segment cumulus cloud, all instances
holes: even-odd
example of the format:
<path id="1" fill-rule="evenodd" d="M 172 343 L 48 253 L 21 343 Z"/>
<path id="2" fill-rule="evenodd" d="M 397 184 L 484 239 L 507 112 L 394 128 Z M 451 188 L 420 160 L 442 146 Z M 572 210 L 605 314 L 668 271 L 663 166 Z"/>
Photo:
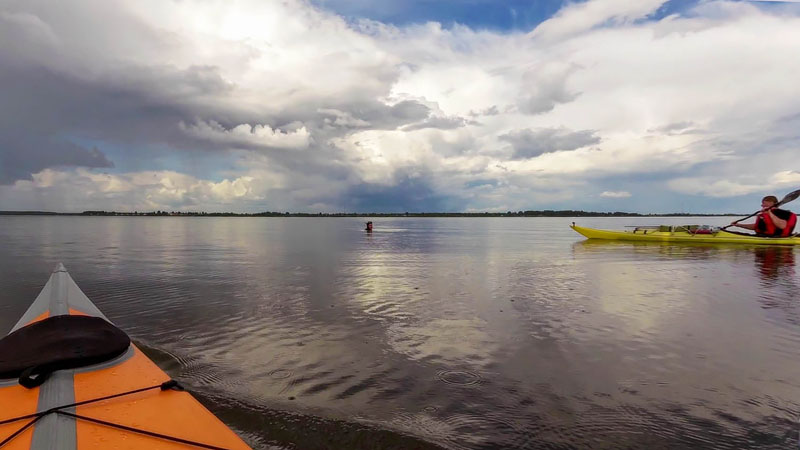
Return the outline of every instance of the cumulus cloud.
<path id="1" fill-rule="evenodd" d="M 688 177 L 676 178 L 669 181 L 669 186 L 676 191 L 694 195 L 703 195 L 716 198 L 725 197 L 731 197 L 768 192 L 779 192 L 775 195 L 780 196 L 779 189 L 786 189 L 800 185 L 800 171 L 788 170 L 773 173 L 757 181 L 753 176 L 740 176 L 738 180 L 722 179 L 707 176 L 701 177 Z"/>
<path id="2" fill-rule="evenodd" d="M 468 122 L 466 119 L 458 117 L 433 117 L 421 122 L 404 126 L 401 130 L 410 131 L 430 128 L 445 129 L 452 129 L 466 126 Z"/>
<path id="3" fill-rule="evenodd" d="M 675 191 L 693 195 L 703 195 L 716 198 L 740 196 L 760 192 L 764 190 L 765 186 L 759 183 L 746 183 L 729 180 L 721 180 L 705 177 L 699 178 L 676 178 L 668 182 L 668 186 Z"/>
<path id="4" fill-rule="evenodd" d="M 489 116 L 494 116 L 500 114 L 500 112 L 497 105 L 493 105 L 480 111 L 471 111 L 470 110 L 469 115 L 473 117 L 477 117 L 482 115 Z"/>
<path id="5" fill-rule="evenodd" d="M 176 210 L 202 210 L 220 211 L 233 202 L 250 202 L 264 200 L 260 194 L 264 189 L 253 176 L 244 176 L 233 179 L 224 179 L 217 182 L 200 179 L 173 171 L 149 171 L 120 174 L 95 173 L 83 168 L 70 170 L 46 169 L 33 175 L 31 180 L 19 180 L 12 185 L 0 188 L 1 195 L 12 195 L 32 205 L 43 202 L 48 204 L 57 202 L 73 210 L 81 210 L 80 205 L 92 205 L 92 209 L 124 211 L 165 209 Z M 23 209 L 19 199 L 8 204 L 16 209 Z"/>
<path id="6" fill-rule="evenodd" d="M 576 33 L 588 31 L 597 26 L 603 24 L 623 25 L 651 14 L 668 0 L 642 0 L 634 2 L 623 0 L 590 0 L 585 2 L 571 4 L 561 10 L 552 18 L 542 23 L 530 33 L 531 37 L 538 38 L 553 39 L 564 38 Z"/>
<path id="7" fill-rule="evenodd" d="M 795 184 L 800 185 L 800 171 L 791 170 L 789 171 L 781 171 L 776 173 L 771 179 L 778 185 L 790 185 Z"/>
<path id="8" fill-rule="evenodd" d="M 316 125 L 317 131 L 323 135 L 339 136 L 365 129 L 383 129 L 390 130 L 404 127 L 410 124 L 419 123 L 428 119 L 431 111 L 429 107 L 415 99 L 408 99 L 386 98 L 363 103 L 337 105 L 337 108 L 319 108 L 307 123 Z"/>
<path id="9" fill-rule="evenodd" d="M 520 111 L 530 114 L 541 114 L 552 110 L 558 103 L 567 103 L 576 99 L 579 94 L 568 90 L 566 85 L 569 75 L 578 68 L 573 66 L 561 67 L 561 64 L 550 64 L 526 72 L 523 76 L 522 90 L 519 95 L 518 103 Z"/>
<path id="10" fill-rule="evenodd" d="M 738 174 L 722 178 L 715 176 L 677 177 L 669 180 L 668 186 L 677 192 L 693 195 L 702 195 L 717 198 L 734 197 L 753 194 L 762 195 L 771 194 L 780 197 L 783 190 L 790 189 L 794 190 L 800 183 L 800 171 L 794 170 L 785 170 L 769 173 L 762 177 L 757 177 L 743 170 Z"/>
<path id="11" fill-rule="evenodd" d="M 430 114 L 430 108 L 416 100 L 410 99 L 404 99 L 391 104 L 376 104 L 373 108 L 365 109 L 358 108 L 357 112 L 358 116 L 372 123 L 374 128 L 381 129 L 392 129 L 427 118 Z"/>
<path id="12" fill-rule="evenodd" d="M 571 131 L 561 128 L 533 129 L 518 130 L 499 136 L 501 140 L 511 143 L 513 150 L 512 159 L 518 159 L 533 158 L 546 153 L 561 151 L 569 151 L 599 143 L 601 139 L 591 130 Z"/>
<path id="13" fill-rule="evenodd" d="M 332 108 L 327 109 L 323 108 L 316 111 L 325 116 L 324 121 L 325 125 L 330 127 L 359 128 L 365 128 L 371 125 L 368 121 L 356 118 L 350 113 Z"/>
<path id="14" fill-rule="evenodd" d="M 33 2 L 0 3 L 0 41 L 15 43 L 0 47 L 0 200 L 4 205 L 38 204 L 40 209 L 60 209 L 67 195 L 75 209 L 99 209 L 115 194 L 129 205 L 159 209 L 206 204 L 229 210 L 340 208 L 404 208 L 411 203 L 422 209 L 528 209 L 553 205 L 598 209 L 614 197 L 579 195 L 613 188 L 617 176 L 636 183 L 635 202 L 669 178 L 667 195 L 718 198 L 756 193 L 767 179 L 774 189 L 797 183 L 796 151 L 800 143 L 800 87 L 793 74 L 800 72 L 800 17 L 791 9 L 760 8 L 756 3 L 712 0 L 668 17 L 653 19 L 664 1 L 593 0 L 569 4 L 529 33 L 506 33 L 429 23 L 395 26 L 367 20 L 351 22 L 302 0 L 244 0 L 222 6 L 202 1 Z M 141 174 L 163 173 L 176 186 L 139 184 Z M 553 180 L 566 180 L 571 184 L 553 191 Z M 111 181 L 99 171 L 114 166 Z M 578 203 L 590 198 L 597 206 Z"/>
<path id="15" fill-rule="evenodd" d="M 190 125 L 180 122 L 179 126 L 187 134 L 196 138 L 228 146 L 243 146 L 264 147 L 288 149 L 297 149 L 308 148 L 310 141 L 310 135 L 307 129 L 303 127 L 291 132 L 272 129 L 269 125 L 260 125 L 240 124 L 228 130 L 215 121 L 206 122 L 199 119 L 195 124 Z"/>

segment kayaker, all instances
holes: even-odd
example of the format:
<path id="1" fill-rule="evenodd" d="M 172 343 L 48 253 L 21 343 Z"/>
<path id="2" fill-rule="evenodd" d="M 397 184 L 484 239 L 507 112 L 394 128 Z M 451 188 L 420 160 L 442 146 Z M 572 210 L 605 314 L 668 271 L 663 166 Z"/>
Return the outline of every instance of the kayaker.
<path id="1" fill-rule="evenodd" d="M 778 202 L 777 197 L 771 195 L 763 198 L 761 204 L 762 210 L 757 214 L 755 223 L 747 224 L 732 222 L 730 226 L 735 226 L 755 231 L 757 235 L 773 237 L 790 236 L 793 230 L 797 220 L 797 216 L 790 211 L 777 208 L 775 206 Z"/>

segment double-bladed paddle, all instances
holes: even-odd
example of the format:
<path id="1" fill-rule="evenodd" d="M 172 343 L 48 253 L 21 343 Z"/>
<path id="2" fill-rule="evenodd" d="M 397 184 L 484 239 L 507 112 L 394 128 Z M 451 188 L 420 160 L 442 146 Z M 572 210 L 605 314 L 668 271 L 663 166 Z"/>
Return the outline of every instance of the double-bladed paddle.
<path id="1" fill-rule="evenodd" d="M 800 188 L 786 195 L 784 198 L 774 205 L 775 208 L 790 202 L 800 197 Z M 762 210 L 760 210 L 748 216 L 738 220 L 726 226 L 721 228 L 721 230 L 724 230 L 731 226 L 740 222 L 748 219 L 762 212 Z"/>

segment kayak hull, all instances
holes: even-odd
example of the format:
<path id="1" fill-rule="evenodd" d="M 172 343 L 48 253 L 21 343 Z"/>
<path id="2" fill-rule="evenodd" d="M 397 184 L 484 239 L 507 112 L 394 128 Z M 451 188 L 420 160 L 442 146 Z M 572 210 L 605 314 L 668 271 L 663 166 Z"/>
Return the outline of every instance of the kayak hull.
<path id="1" fill-rule="evenodd" d="M 710 234 L 697 234 L 686 231 L 662 231 L 651 229 L 637 229 L 633 231 L 618 231 L 594 229 L 571 224 L 571 228 L 580 234 L 590 239 L 615 240 L 627 241 L 679 243 L 715 243 L 761 245 L 800 245 L 800 237 L 772 238 L 738 234 L 720 230 Z"/>
<path id="2" fill-rule="evenodd" d="M 63 409 L 67 414 L 47 414 L 7 442 L 2 449 L 98 449 L 105 448 L 128 449 L 184 449 L 192 447 L 167 438 L 154 436 L 156 434 L 221 448 L 244 449 L 251 448 L 229 428 L 187 392 L 180 390 L 162 390 L 157 388 L 141 392 Z M 169 376 L 159 368 L 131 342 L 127 351 L 112 360 L 86 367 L 56 371 L 42 386 L 29 389 L 18 384 L 16 379 L 0 380 L 0 422 L 33 413 L 158 385 L 170 380 Z M 62 264 L 58 264 L 41 293 L 11 331 L 55 315 L 90 315 L 108 320 L 77 286 Z M 5 441 L 32 419 L 0 424 L 0 442 Z M 150 435 L 104 425 L 101 421 L 151 433 Z M 70 413 L 88 419 L 73 418 Z"/>

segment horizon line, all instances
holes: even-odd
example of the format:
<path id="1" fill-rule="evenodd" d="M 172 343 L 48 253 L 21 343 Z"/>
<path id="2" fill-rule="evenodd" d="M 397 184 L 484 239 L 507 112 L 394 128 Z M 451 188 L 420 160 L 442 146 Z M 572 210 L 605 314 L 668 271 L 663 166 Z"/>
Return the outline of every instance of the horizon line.
<path id="1" fill-rule="evenodd" d="M 0 215 L 56 215 L 89 216 L 214 216 L 271 217 L 301 216 L 306 217 L 323 217 L 396 216 L 525 216 L 547 216 L 570 217 L 593 216 L 732 216 L 742 216 L 746 214 L 738 213 L 701 213 L 695 212 L 645 213 L 614 211 L 556 210 L 546 209 L 544 210 L 528 210 L 497 212 L 412 212 L 408 211 L 400 212 L 294 212 L 266 211 L 250 213 L 244 212 L 168 211 L 164 210 L 146 211 L 120 211 L 86 210 L 79 212 L 65 212 L 34 210 L 0 210 Z"/>

